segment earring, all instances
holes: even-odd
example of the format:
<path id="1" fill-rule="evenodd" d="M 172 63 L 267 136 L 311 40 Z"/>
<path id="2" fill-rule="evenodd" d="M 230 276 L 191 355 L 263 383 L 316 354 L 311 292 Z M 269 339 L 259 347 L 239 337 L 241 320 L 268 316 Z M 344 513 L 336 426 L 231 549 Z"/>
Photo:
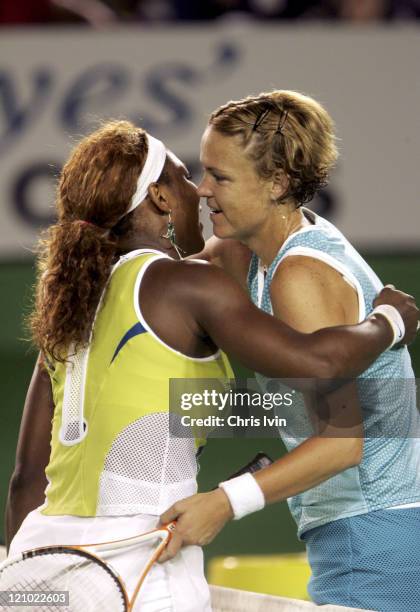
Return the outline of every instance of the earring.
<path id="1" fill-rule="evenodd" d="M 176 237 L 175 226 L 172 220 L 171 216 L 171 212 L 169 212 L 166 234 L 161 235 L 162 238 L 169 240 L 171 244 L 174 248 L 180 259 L 182 259 L 181 251 L 185 253 L 176 243 Z"/>
<path id="2" fill-rule="evenodd" d="M 176 239 L 175 227 L 171 217 L 171 212 L 169 212 L 169 214 L 167 226 L 167 230 L 166 234 L 162 235 L 163 238 L 168 239 L 172 244 Z"/>

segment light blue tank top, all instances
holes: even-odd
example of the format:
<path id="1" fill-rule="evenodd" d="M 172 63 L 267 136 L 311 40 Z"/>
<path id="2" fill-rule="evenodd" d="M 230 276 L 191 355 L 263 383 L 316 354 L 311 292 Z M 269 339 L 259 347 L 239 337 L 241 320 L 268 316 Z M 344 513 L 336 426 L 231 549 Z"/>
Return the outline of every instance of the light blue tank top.
<path id="1" fill-rule="evenodd" d="M 416 383 L 408 351 L 405 347 L 383 353 L 357 380 L 357 389 L 362 411 L 365 435 L 363 457 L 359 465 L 348 469 L 307 491 L 288 500 L 289 507 L 297 523 L 299 535 L 317 526 L 342 518 L 420 501 L 420 417 L 416 405 Z M 273 314 L 270 297 L 270 286 L 279 263 L 287 256 L 298 255 L 313 257 L 323 261 L 339 271 L 356 288 L 359 299 L 359 322 L 373 310 L 372 302 L 383 284 L 359 254 L 333 225 L 320 217 L 307 212 L 316 222 L 291 235 L 285 242 L 265 274 L 256 255 L 252 257 L 248 277 L 248 286 L 252 301 L 265 312 Z M 301 395 L 288 407 L 282 406 L 280 415 L 287 420 L 287 428 L 279 433 L 289 451 L 314 434 L 312 422 Z M 264 391 L 273 391 L 273 381 L 257 373 L 257 378 Z"/>

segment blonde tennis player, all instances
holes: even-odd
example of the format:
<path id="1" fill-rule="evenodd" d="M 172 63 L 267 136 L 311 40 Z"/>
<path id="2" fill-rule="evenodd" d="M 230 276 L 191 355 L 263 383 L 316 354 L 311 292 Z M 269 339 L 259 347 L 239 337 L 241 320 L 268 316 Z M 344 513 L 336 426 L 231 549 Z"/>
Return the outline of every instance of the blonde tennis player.
<path id="1" fill-rule="evenodd" d="M 417 612 L 420 608 L 420 549 L 418 535 L 420 520 L 420 425 L 416 402 L 414 374 L 406 347 L 383 353 L 355 384 L 360 400 L 365 436 L 313 436 L 311 432 L 309 408 L 304 401 L 280 412 L 290 423 L 296 418 L 308 424 L 302 433 L 288 427 L 283 436 L 290 453 L 253 477 L 248 475 L 221 485 L 226 494 L 226 508 L 218 514 L 216 492 L 182 502 L 163 515 L 165 521 L 178 518 L 178 535 L 169 546 L 167 556 L 174 553 L 182 540 L 201 543 L 211 540 L 230 515 L 237 519 L 267 503 L 287 499 L 298 528 L 298 536 L 305 541 L 313 574 L 308 589 L 316 604 L 333 603 L 390 612 Z M 224 268 L 248 291 L 255 306 L 302 332 L 310 333 L 323 327 L 358 323 L 371 311 L 373 298 L 382 286 L 380 280 L 335 226 L 303 207 L 326 182 L 337 157 L 333 123 L 327 111 L 314 99 L 292 91 L 276 91 L 226 104 L 212 114 L 202 140 L 201 159 L 205 173 L 198 192 L 208 200 L 214 235 L 200 256 Z M 264 389 L 267 380 L 260 377 Z"/>
<path id="2" fill-rule="evenodd" d="M 204 247 L 198 215 L 199 196 L 185 166 L 159 141 L 128 122 L 111 122 L 78 143 L 62 171 L 57 196 L 58 221 L 48 231 L 41 245 L 36 301 L 31 318 L 32 336 L 41 353 L 30 385 L 19 438 L 15 472 L 12 478 L 7 510 L 7 535 L 12 555 L 24 549 L 51 544 L 81 544 L 129 537 L 157 526 L 160 514 L 173 503 L 196 492 L 196 454 L 200 441 L 192 438 L 179 439 L 169 436 L 169 378 L 224 378 L 233 376 L 227 359 L 218 347 L 237 356 L 244 364 L 269 376 L 331 377 L 358 374 L 394 342 L 393 321 L 401 318 L 401 332 L 407 341 L 412 337 L 417 314 L 410 297 L 388 289 L 381 300 L 390 303 L 391 318 L 381 307 L 366 321 L 357 326 L 301 335 L 256 308 L 238 284 L 218 268 L 199 261 L 180 261 L 180 255 L 190 255 Z M 143 612 L 169 611 L 196 612 L 209 610 L 209 592 L 204 578 L 201 549 L 192 545 L 181 551 L 168 565 L 153 566 L 135 606 Z M 111 562 L 131 589 L 141 570 L 141 548 L 115 555 Z M 214 495 L 224 509 L 226 496 L 221 489 Z"/>

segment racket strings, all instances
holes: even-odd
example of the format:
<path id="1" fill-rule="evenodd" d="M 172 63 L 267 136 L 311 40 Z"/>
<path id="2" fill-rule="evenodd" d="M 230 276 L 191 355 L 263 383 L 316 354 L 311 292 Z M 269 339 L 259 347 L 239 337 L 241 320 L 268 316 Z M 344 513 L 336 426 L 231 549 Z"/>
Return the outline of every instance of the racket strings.
<path id="1" fill-rule="evenodd" d="M 26 593 L 33 591 L 41 591 L 45 593 L 48 593 L 54 590 L 54 586 L 42 578 L 36 580 L 29 576 L 22 576 L 19 581 L 20 582 L 13 583 L 13 587 L 7 582 L 8 590 L 13 591 L 22 591 Z M 62 612 L 63 608 L 56 606 L 51 602 L 46 609 L 43 607 L 38 609 L 47 610 L 50 612 Z M 34 606 L 31 607 L 19 606 L 20 609 L 27 610 L 33 612 Z M 0 609 L 4 610 L 8 610 L 11 612 L 13 608 L 6 606 L 3 609 L 3 604 Z M 0 584 L 3 591 L 3 574 L 1 574 Z M 8 577 L 6 573 L 6 578 Z"/>
<path id="2" fill-rule="evenodd" d="M 104 567 L 98 562 L 79 553 L 55 552 L 23 559 L 5 567 L 2 571 L 0 577 L 1 590 L 22 591 L 69 591 L 69 606 L 64 608 L 68 612 L 123 612 L 126 608 L 123 592 L 116 578 Z M 63 606 L 57 606 L 53 602 L 40 605 L 35 608 L 41 612 L 63 611 Z M 19 609 L 34 611 L 33 605 Z"/>

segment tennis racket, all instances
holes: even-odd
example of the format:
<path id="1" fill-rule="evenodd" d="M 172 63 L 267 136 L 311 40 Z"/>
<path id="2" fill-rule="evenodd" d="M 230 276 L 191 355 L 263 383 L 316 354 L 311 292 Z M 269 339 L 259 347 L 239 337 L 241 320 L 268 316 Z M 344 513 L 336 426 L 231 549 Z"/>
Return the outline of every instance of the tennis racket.
<path id="1" fill-rule="evenodd" d="M 158 559 L 170 540 L 176 524 L 172 522 L 153 530 L 133 537 L 114 541 L 77 546 L 73 545 L 47 546 L 26 551 L 15 557 L 7 560 L 0 565 L 0 590 L 5 591 L 45 592 L 56 591 L 68 591 L 70 602 L 66 612 L 129 612 L 133 609 L 140 589 L 150 569 Z M 107 552 L 139 545 L 146 542 L 153 542 L 157 543 L 143 568 L 131 599 L 129 598 L 126 587 L 122 579 L 106 559 Z M 233 478 L 247 472 L 253 473 L 273 462 L 265 453 L 258 453 L 251 461 L 229 477 Z M 43 612 L 59 611 L 62 609 L 53 602 L 37 604 L 36 609 Z"/>
<path id="2" fill-rule="evenodd" d="M 88 544 L 81 546 L 47 546 L 26 551 L 15 557 L 7 560 L 0 565 L 0 590 L 5 591 L 42 591 L 43 593 L 53 591 L 69 591 L 69 605 L 64 608 L 67 612 L 130 612 L 133 608 L 140 589 L 151 567 L 159 557 L 170 540 L 176 524 L 172 522 L 151 531 L 129 538 L 102 543 Z M 146 542 L 153 542 L 157 543 L 144 566 L 131 599 L 128 596 L 126 587 L 122 579 L 109 563 L 97 555 L 100 553 L 104 558 L 108 552 L 141 544 Z M 56 602 L 36 604 L 36 610 L 44 612 L 59 611 L 64 607 L 58 607 Z M 34 610 L 33 604 L 28 609 Z"/>

